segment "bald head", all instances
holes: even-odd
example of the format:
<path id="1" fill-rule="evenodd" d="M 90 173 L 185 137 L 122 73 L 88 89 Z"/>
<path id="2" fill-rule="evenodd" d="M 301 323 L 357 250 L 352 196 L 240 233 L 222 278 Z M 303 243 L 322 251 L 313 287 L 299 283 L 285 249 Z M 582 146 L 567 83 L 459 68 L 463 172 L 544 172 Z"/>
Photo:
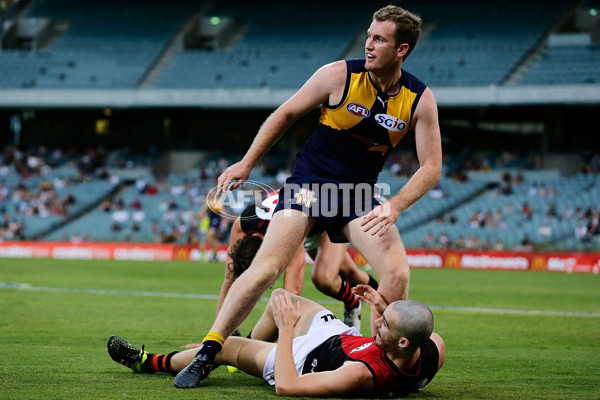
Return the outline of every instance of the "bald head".
<path id="1" fill-rule="evenodd" d="M 432 312 L 428 306 L 420 302 L 412 300 L 400 300 L 389 305 L 394 315 L 394 328 L 398 338 L 404 337 L 410 340 L 410 347 L 419 347 L 425 340 L 431 336 L 434 324 Z"/>

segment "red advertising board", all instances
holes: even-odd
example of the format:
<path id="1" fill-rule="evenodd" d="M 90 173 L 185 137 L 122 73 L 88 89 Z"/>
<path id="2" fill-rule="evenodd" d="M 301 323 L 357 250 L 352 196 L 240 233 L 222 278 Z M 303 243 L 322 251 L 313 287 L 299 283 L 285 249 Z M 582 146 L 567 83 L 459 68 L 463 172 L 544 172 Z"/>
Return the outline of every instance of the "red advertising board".
<path id="1" fill-rule="evenodd" d="M 408 262 L 411 267 L 422 268 L 492 269 L 499 270 L 529 270 L 574 273 L 592 273 L 596 274 L 600 272 L 600 253 L 554 253 L 475 251 L 407 249 Z M 0 243 L 0 258 L 34 258 L 81 259 L 140 260 L 148 261 L 157 260 L 182 260 L 197 261 L 206 259 L 206 255 L 197 246 L 169 244 L 119 243 L 84 243 L 17 241 Z M 367 261 L 354 249 L 348 249 L 357 265 L 365 265 Z M 219 261 L 224 261 L 227 253 L 227 246 L 220 246 L 217 256 Z"/>

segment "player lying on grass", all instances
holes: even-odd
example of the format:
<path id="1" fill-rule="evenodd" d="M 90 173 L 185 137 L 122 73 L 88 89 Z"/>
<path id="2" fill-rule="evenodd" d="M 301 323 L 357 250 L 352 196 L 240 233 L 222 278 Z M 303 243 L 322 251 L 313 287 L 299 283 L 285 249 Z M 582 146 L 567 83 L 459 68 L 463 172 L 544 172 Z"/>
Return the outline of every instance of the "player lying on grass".
<path id="1" fill-rule="evenodd" d="M 343 322 L 350 326 L 361 327 L 361 310 L 360 301 L 353 295 L 351 288 L 359 284 L 368 284 L 374 288 L 378 289 L 378 282 L 368 274 L 358 268 L 347 251 L 348 243 L 332 243 L 326 234 L 317 234 L 306 239 L 304 249 L 301 246 L 284 272 L 284 288 L 294 294 L 301 295 L 303 286 L 305 261 L 305 250 L 314 262 L 312 274 L 312 280 L 319 291 L 344 303 L 344 311 Z M 230 236 L 229 249 L 224 280 L 221 289 L 217 309 L 218 313 L 232 284 L 251 264 L 263 240 L 279 198 L 277 191 L 269 194 L 259 207 L 254 203 L 249 204 L 233 224 Z"/>
<path id="2" fill-rule="evenodd" d="M 294 396 L 329 397 L 404 396 L 419 390 L 431 381 L 445 361 L 445 346 L 441 337 L 433 332 L 433 314 L 425 304 L 410 300 L 395 301 L 388 306 L 378 292 L 367 285 L 358 285 L 353 292 L 368 304 L 375 315 L 375 338 L 362 337 L 356 328 L 347 327 L 330 312 L 315 302 L 289 293 L 283 289 L 274 290 L 268 305 L 253 331 L 253 336 L 263 338 L 260 340 L 229 336 L 217 356 L 215 365 L 232 365 L 275 386 L 277 395 Z M 174 374 L 187 367 L 199 349 L 163 354 L 148 353 L 133 346 L 118 336 L 110 336 L 107 345 L 109 354 L 113 360 L 141 373 L 166 372 Z M 278 338 L 278 344 L 271 343 Z"/>

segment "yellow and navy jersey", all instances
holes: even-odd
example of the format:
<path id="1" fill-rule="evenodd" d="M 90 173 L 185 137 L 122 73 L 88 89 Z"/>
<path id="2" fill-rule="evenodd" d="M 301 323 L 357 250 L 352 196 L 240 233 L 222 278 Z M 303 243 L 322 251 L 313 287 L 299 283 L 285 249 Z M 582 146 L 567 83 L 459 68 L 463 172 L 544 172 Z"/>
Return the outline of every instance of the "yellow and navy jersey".
<path id="1" fill-rule="evenodd" d="M 402 70 L 399 91 L 396 95 L 389 95 L 379 90 L 373 83 L 365 66 L 365 59 L 346 60 L 347 74 L 344 92 L 341 102 L 336 105 L 323 104 L 319 125 L 304 147 L 297 155 L 291 181 L 305 181 L 307 177 L 315 181 L 344 182 L 355 183 L 360 182 L 375 183 L 389 154 L 411 127 L 412 117 L 426 85 L 412 74 Z"/>

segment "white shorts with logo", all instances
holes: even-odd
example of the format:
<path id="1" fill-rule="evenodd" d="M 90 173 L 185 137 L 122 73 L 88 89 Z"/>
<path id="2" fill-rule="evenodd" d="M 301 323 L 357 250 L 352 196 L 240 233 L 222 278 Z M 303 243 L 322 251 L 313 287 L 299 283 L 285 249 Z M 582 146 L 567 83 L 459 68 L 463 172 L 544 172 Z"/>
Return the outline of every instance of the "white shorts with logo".
<path id="1" fill-rule="evenodd" d="M 322 310 L 316 314 L 306 335 L 300 336 L 293 339 L 292 349 L 293 357 L 298 375 L 300 375 L 304 365 L 306 358 L 312 351 L 323 343 L 332 336 L 343 334 L 357 336 L 361 336 L 359 330 L 354 327 L 350 328 L 337 318 L 331 318 L 335 315 L 329 310 Z M 271 385 L 275 385 L 274 376 L 274 368 L 276 348 L 273 348 L 270 352 L 265 363 L 263 374 L 263 379 Z"/>

